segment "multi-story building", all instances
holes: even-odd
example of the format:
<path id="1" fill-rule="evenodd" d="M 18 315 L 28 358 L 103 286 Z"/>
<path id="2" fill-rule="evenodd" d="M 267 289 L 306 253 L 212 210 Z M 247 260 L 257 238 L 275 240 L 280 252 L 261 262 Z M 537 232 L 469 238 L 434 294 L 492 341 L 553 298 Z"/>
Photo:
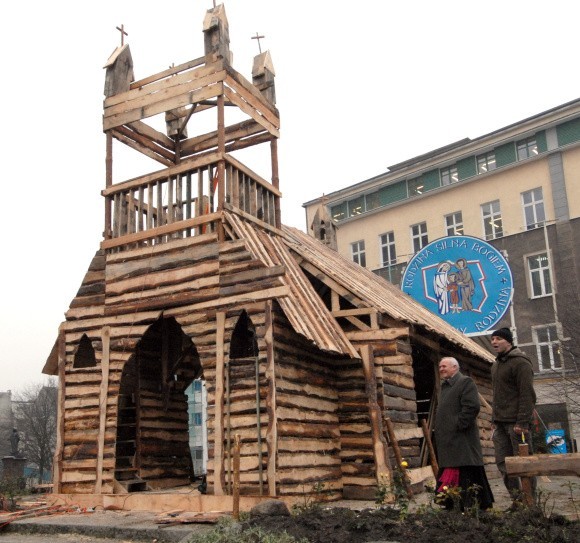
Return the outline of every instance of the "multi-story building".
<path id="1" fill-rule="evenodd" d="M 189 443 L 193 465 L 194 473 L 197 477 L 201 476 L 206 473 L 207 460 L 208 456 L 207 445 L 207 393 L 205 383 L 202 379 L 195 379 L 185 391 L 188 397 L 189 437 Z"/>
<path id="2" fill-rule="evenodd" d="M 304 204 L 309 232 L 333 246 L 341 253 L 398 285 L 407 262 L 430 241 L 450 235 L 474 236 L 485 240 L 503 253 L 509 261 L 514 281 L 513 303 L 500 324 L 512 327 L 519 346 L 533 359 L 541 422 L 551 429 L 561 426 L 566 430 L 569 448 L 580 434 L 580 386 L 579 375 L 580 353 L 579 273 L 580 261 L 580 98 L 474 139 L 467 138 L 390 167 L 387 172 Z"/>

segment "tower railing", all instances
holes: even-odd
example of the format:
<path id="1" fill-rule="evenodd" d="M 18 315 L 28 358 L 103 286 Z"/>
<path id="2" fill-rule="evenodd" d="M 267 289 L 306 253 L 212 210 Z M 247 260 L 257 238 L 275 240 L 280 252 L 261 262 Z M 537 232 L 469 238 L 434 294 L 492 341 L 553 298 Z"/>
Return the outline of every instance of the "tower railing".
<path id="1" fill-rule="evenodd" d="M 225 202 L 228 207 L 259 222 L 275 227 L 277 223 L 276 211 L 279 207 L 280 191 L 230 155 L 213 152 L 160 171 L 110 186 L 102 192 L 106 200 L 105 240 L 101 244 L 103 249 L 115 251 L 158 244 L 174 239 L 189 237 L 215 231 L 217 221 L 221 220 L 221 207 L 217 199 L 218 167 L 220 160 L 224 160 L 225 184 Z"/>

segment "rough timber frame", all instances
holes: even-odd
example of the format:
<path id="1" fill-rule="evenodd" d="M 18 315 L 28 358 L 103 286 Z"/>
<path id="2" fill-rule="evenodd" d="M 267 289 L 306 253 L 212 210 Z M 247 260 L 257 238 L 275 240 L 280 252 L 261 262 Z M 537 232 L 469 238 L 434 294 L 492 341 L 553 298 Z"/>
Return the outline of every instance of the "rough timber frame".
<path id="1" fill-rule="evenodd" d="M 252 84 L 230 66 L 227 23 L 222 5 L 208 11 L 204 25 L 206 56 L 135 82 L 128 44 L 119 48 L 108 61 L 103 123 L 107 141 L 104 238 L 68 311 L 44 371 L 59 376 L 59 422 L 54 467 L 54 502 L 154 510 L 180 509 L 201 510 L 231 510 L 231 447 L 234 435 L 241 437 L 240 484 L 243 509 L 268 496 L 294 501 L 317 483 L 324 483 L 324 499 L 373 497 L 379 474 L 389 474 L 395 461 L 386 424 L 394 427 L 399 452 L 409 461 L 412 483 L 420 483 L 432 475 L 422 447 L 423 432 L 417 419 L 416 384 L 423 378 L 417 357 L 431 375 L 441 355 L 456 354 L 478 384 L 483 397 L 489 398 L 489 354 L 374 274 L 347 261 L 311 237 L 281 225 L 277 146 L 280 128 L 269 52 L 255 58 Z M 202 374 L 208 390 L 208 496 L 200 496 L 189 487 L 187 425 L 184 415 L 183 391 L 189 382 Z M 164 169 L 113 184 L 113 139 L 157 161 Z M 253 172 L 229 153 L 262 143 L 270 143 L 271 182 Z M 231 346 L 242 316 L 252 324 L 256 349 L 251 355 L 233 355 Z M 200 113 L 215 112 L 215 130 L 188 138 L 188 123 Z M 491 455 L 488 407 L 484 407 L 480 420 L 486 454 Z M 96 366 L 77 365 L 82 341 L 94 350 Z M 167 136 L 144 122 L 164 113 Z M 134 474 L 148 492 L 133 492 L 123 473 Z M 228 125 L 225 113 L 230 107 L 247 117 Z M 120 450 L 129 443 L 135 443 L 130 455 Z"/>

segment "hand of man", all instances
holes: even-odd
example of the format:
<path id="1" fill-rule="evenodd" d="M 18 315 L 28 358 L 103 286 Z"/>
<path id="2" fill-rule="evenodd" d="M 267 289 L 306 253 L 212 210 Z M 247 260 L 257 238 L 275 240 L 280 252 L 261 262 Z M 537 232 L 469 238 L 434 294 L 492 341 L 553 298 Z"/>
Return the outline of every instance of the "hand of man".
<path id="1" fill-rule="evenodd" d="M 517 424 L 515 424 L 513 428 L 515 433 L 518 435 L 520 435 L 526 431 L 528 429 L 523 428 L 521 425 Z"/>

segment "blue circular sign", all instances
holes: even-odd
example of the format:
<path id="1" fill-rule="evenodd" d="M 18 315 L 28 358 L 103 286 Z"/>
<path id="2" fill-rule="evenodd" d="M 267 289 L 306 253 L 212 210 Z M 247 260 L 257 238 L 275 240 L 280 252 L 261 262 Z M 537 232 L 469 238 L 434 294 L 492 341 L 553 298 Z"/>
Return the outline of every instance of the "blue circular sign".
<path id="1" fill-rule="evenodd" d="M 513 294 L 513 279 L 508 263 L 500 252 L 490 244 L 478 238 L 467 236 L 448 236 L 431 242 L 413 256 L 406 267 L 401 284 L 402 290 L 453 326 L 467 335 L 481 335 L 494 328 L 508 310 Z"/>

